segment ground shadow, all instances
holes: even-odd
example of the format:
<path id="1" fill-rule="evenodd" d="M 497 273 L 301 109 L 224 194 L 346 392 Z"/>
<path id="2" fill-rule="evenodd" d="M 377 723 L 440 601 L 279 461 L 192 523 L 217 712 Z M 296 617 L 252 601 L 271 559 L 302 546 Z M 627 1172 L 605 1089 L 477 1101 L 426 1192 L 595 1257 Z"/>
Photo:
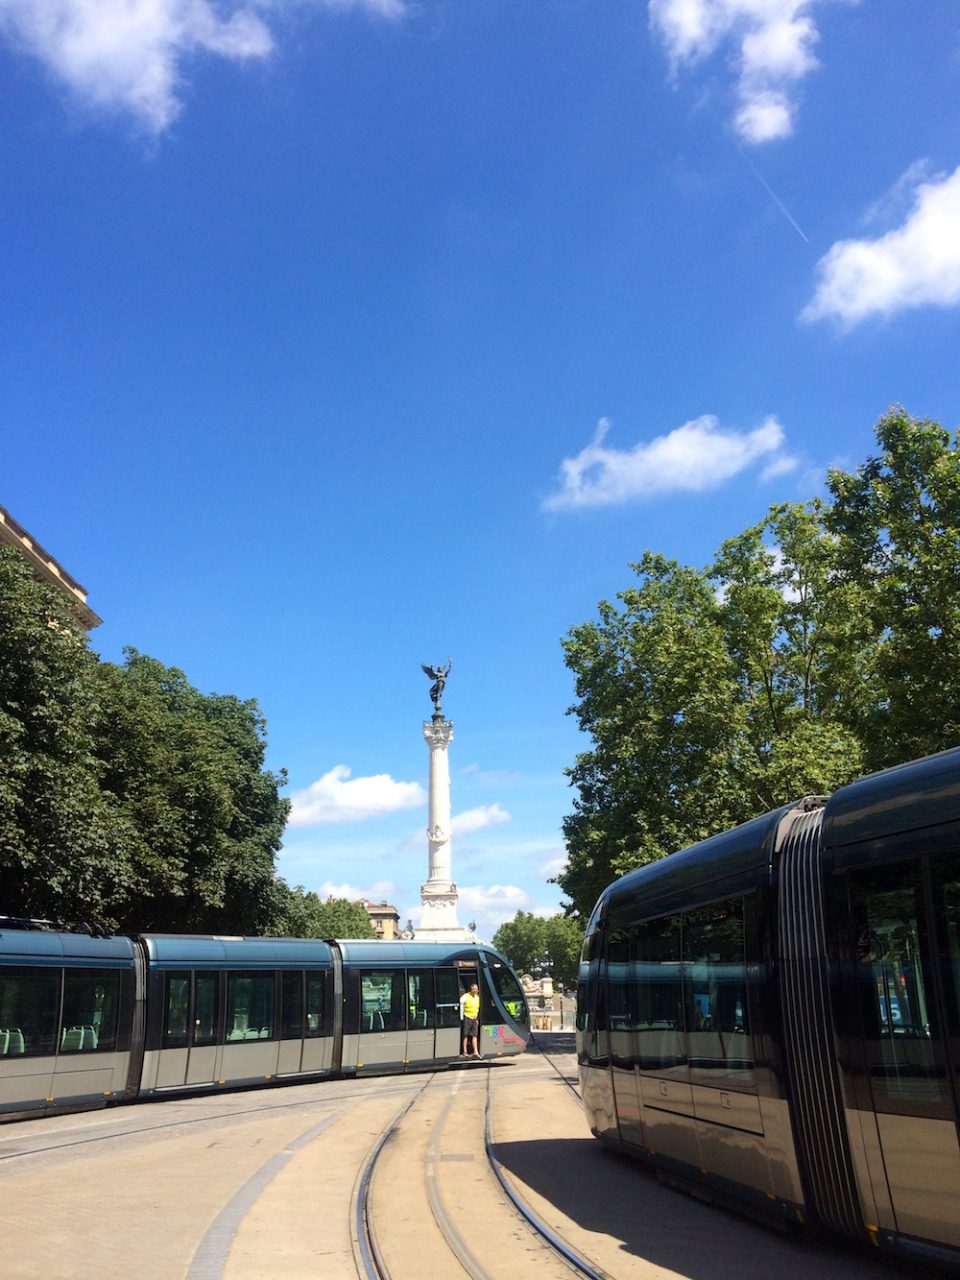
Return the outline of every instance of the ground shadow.
<path id="1" fill-rule="evenodd" d="M 892 1276 L 916 1278 L 918 1271 L 883 1262 L 877 1255 L 863 1254 L 845 1244 L 803 1235 L 786 1237 L 763 1225 L 712 1205 L 705 1204 L 659 1183 L 653 1170 L 631 1158 L 606 1149 L 597 1140 L 588 1137 L 497 1143 L 493 1152 L 507 1172 L 556 1206 L 563 1214 L 586 1231 L 612 1238 L 626 1254 L 693 1280 L 779 1280 L 792 1280 L 798 1273 L 806 1280 L 834 1280 L 841 1271 L 845 1280 L 888 1280 Z"/>

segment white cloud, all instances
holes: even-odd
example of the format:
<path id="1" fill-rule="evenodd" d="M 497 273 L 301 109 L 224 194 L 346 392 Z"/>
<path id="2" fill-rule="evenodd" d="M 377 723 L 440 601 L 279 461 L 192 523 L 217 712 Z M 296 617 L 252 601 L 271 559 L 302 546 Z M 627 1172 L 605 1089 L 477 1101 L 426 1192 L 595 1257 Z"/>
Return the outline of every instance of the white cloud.
<path id="1" fill-rule="evenodd" d="M 769 415 L 758 428 L 746 433 L 721 430 L 714 415 L 704 415 L 648 442 L 642 442 L 627 450 L 612 449 L 603 444 L 611 423 L 602 418 L 592 441 L 575 457 L 561 462 L 561 488 L 542 503 L 545 510 L 563 510 L 611 505 L 671 492 L 712 490 L 760 459 L 768 458 L 768 469 L 775 464 L 786 469 L 786 457 L 781 453 L 785 435 L 777 419 Z"/>
<path id="2" fill-rule="evenodd" d="M 171 123 L 181 109 L 182 62 L 198 54 L 211 54 L 238 61 L 266 57 L 273 49 L 273 38 L 260 11 L 276 12 L 294 6 L 299 0 L 45 0 L 0 0 L 0 36 L 21 51 L 34 56 L 88 108 L 129 113 L 151 132 L 159 133 Z M 312 0 L 315 4 L 334 9 L 362 8 L 387 19 L 399 17 L 405 10 L 404 0 Z"/>
<path id="3" fill-rule="evenodd" d="M 520 771 L 481 769 L 478 763 L 473 762 L 459 770 L 460 775 L 475 778 L 487 783 L 512 783 L 524 781 L 524 774 Z"/>
<path id="4" fill-rule="evenodd" d="M 470 886 L 458 885 L 459 898 L 457 912 L 460 924 L 465 926 L 469 921 L 475 921 L 479 938 L 489 941 L 500 925 L 514 918 L 518 910 L 529 910 L 530 896 L 526 891 L 514 885 L 506 884 L 495 884 L 488 886 L 476 885 Z M 414 905 L 408 905 L 402 915 L 402 920 L 412 919 L 415 926 L 420 922 L 421 907 L 419 902 Z"/>
<path id="5" fill-rule="evenodd" d="M 567 863 L 567 857 L 565 853 L 561 853 L 542 864 L 538 868 L 538 874 L 546 880 L 556 877 L 565 867 Z"/>
<path id="6" fill-rule="evenodd" d="M 462 812 L 454 816 L 452 820 L 452 837 L 457 838 L 481 830 L 490 826 L 502 824 L 511 820 L 508 812 L 502 809 L 498 803 L 489 805 L 479 806 Z"/>
<path id="7" fill-rule="evenodd" d="M 375 881 L 365 887 L 346 882 L 334 882 L 328 880 L 319 885 L 315 891 L 322 900 L 329 898 L 345 899 L 352 902 L 363 901 L 396 903 L 398 889 L 396 883 L 391 880 Z"/>
<path id="8" fill-rule="evenodd" d="M 355 822 L 415 807 L 426 802 L 426 793 L 419 783 L 394 781 L 387 773 L 350 779 L 351 770 L 344 764 L 335 766 L 310 786 L 293 794 L 289 827 L 298 827 L 329 823 Z"/>
<path id="9" fill-rule="evenodd" d="M 871 315 L 888 315 L 901 310 L 927 305 L 948 306 L 960 305 L 960 167 L 950 175 L 939 174 L 926 181 L 919 180 L 923 171 L 914 167 L 893 187 L 892 198 L 902 199 L 905 181 L 914 183 L 912 206 L 902 225 L 875 239 L 846 240 L 835 243 L 817 265 L 818 281 L 814 297 L 801 314 L 802 320 L 811 321 L 834 317 L 850 327 Z"/>
<path id="10" fill-rule="evenodd" d="M 799 464 L 798 459 L 792 455 L 782 454 L 774 457 L 767 466 L 763 468 L 759 479 L 764 482 L 781 476 L 795 470 Z"/>
<path id="11" fill-rule="evenodd" d="M 793 130 L 795 84 L 818 66 L 812 49 L 820 37 L 809 12 L 819 0 L 649 0 L 650 24 L 665 44 L 674 75 L 682 65 L 692 66 L 707 58 L 728 42 L 738 47 L 738 108 L 735 118 L 736 130 L 746 142 L 757 144 L 788 136 Z"/>

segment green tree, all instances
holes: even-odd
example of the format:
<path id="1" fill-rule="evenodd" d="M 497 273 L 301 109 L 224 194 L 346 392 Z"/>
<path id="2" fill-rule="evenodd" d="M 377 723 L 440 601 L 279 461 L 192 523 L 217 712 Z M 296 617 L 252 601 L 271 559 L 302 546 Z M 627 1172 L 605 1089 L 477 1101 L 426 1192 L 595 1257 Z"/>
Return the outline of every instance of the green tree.
<path id="1" fill-rule="evenodd" d="M 564 826 L 569 861 L 558 879 L 576 913 L 584 915 L 611 878 L 806 793 L 826 793 L 861 773 L 957 744 L 960 733 L 960 674 L 956 660 L 960 623 L 960 456 L 957 435 L 894 409 L 876 425 L 880 452 L 852 474 L 831 471 L 826 501 L 774 506 L 763 521 L 726 542 L 709 568 L 696 570 L 647 552 L 634 568 L 640 582 L 599 607 L 599 620 L 575 627 L 564 640 L 565 661 L 574 674 L 577 700 L 571 710 L 591 742 L 568 772 L 577 794 Z"/>
<path id="2" fill-rule="evenodd" d="M 278 795 L 286 777 L 264 769 L 265 723 L 255 702 L 195 690 L 181 672 L 129 650 L 122 666 L 99 662 L 62 594 L 37 581 L 15 548 L 0 553 L 0 913 L 86 921 L 102 928 L 262 932 L 276 913 L 274 862 L 290 805 Z"/>
<path id="3" fill-rule="evenodd" d="M 583 922 L 560 913 L 546 919 L 544 923 L 544 948 L 548 964 L 557 989 L 564 991 L 574 989 L 577 980 L 584 933 Z"/>
<path id="4" fill-rule="evenodd" d="M 371 939 L 377 937 L 369 916 L 361 902 L 330 898 L 323 901 L 315 891 L 305 891 L 301 885 L 291 887 L 279 878 L 275 886 L 277 904 L 271 929 L 280 936 L 311 938 Z"/>
<path id="5" fill-rule="evenodd" d="M 549 972 L 553 977 L 557 987 L 565 990 L 575 986 L 583 937 L 582 923 L 561 913 L 545 918 L 520 910 L 514 918 L 500 926 L 492 938 L 493 946 L 504 954 L 518 973 Z"/>
<path id="6" fill-rule="evenodd" d="M 116 922 L 111 908 L 118 888 L 127 879 L 128 869 L 111 799 L 102 795 L 92 745 L 98 713 L 96 662 L 84 633 L 60 593 L 36 580 L 15 548 L 0 548 L 0 913 L 69 920 L 84 919 L 107 927 Z"/>
<path id="7" fill-rule="evenodd" d="M 122 929 L 244 933 L 265 932 L 275 915 L 274 864 L 290 804 L 278 794 L 286 778 L 264 769 L 265 723 L 256 703 L 218 694 L 205 695 L 190 685 L 183 673 L 129 648 L 124 665 L 101 663 L 97 671 L 100 705 L 95 741 L 102 790 L 111 800 L 127 854 L 127 880 L 116 888 L 116 910 Z"/>
<path id="8" fill-rule="evenodd" d="M 518 973 L 529 973 L 543 965 L 545 957 L 545 941 L 544 920 L 532 913 L 519 910 L 513 920 L 500 925 L 493 937 L 492 945 L 504 955 Z"/>
<path id="9" fill-rule="evenodd" d="M 862 607 L 863 666 L 876 695 L 862 704 L 854 723 L 864 745 L 865 763 L 871 770 L 933 752 L 960 741 L 960 485 L 960 435 L 946 431 L 939 423 L 913 418 L 896 406 L 875 427 L 880 450 L 853 474 L 832 470 L 828 482 L 832 501 L 826 512 L 825 525 L 836 536 L 838 575 L 844 583 L 859 590 Z"/>

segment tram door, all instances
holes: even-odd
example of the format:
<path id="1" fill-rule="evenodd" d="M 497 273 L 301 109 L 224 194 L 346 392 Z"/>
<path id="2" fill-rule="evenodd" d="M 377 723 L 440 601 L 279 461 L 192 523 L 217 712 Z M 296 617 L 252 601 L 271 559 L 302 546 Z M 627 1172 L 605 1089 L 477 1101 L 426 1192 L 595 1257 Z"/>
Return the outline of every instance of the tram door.
<path id="1" fill-rule="evenodd" d="M 459 1056 L 461 1048 L 460 1033 L 460 1006 L 461 982 L 456 969 L 445 967 L 434 970 L 436 994 L 436 1012 L 435 1055 L 436 1059 L 449 1059 Z M 476 976 L 469 977 L 469 981 L 477 981 Z"/>
<path id="2" fill-rule="evenodd" d="M 433 1061 L 435 1054 L 436 1006 L 434 969 L 407 970 L 408 1008 L 408 1019 L 406 1061 L 411 1066 L 421 1065 Z"/>
<path id="3" fill-rule="evenodd" d="M 875 1113 L 879 1153 L 872 1156 L 870 1172 L 878 1200 L 882 1200 L 885 1182 L 899 1232 L 960 1246 L 960 1153 L 955 1122 L 960 1013 L 960 857 L 932 859 L 931 897 L 926 892 L 927 871 L 919 859 L 854 872 L 851 879 L 852 936 L 864 1038 L 863 1062 Z M 930 918 L 929 904 L 933 903 L 936 923 Z"/>
<path id="4" fill-rule="evenodd" d="M 408 994 L 406 969 L 360 970 L 360 1022 L 358 1066 L 394 1067 L 398 1071 L 403 1069 L 407 1056 L 407 1034 Z"/>
<path id="5" fill-rule="evenodd" d="M 220 976 L 218 972 L 167 971 L 164 976 L 164 1017 L 157 1087 L 210 1083 L 218 1078 L 217 1058 L 220 1051 L 218 1031 Z"/>

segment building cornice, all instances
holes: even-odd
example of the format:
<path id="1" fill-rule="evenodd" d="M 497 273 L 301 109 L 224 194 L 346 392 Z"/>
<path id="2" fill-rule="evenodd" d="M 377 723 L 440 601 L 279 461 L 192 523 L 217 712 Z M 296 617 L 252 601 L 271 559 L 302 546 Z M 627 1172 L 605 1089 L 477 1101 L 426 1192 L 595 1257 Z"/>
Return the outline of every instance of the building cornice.
<path id="1" fill-rule="evenodd" d="M 100 625 L 103 621 L 87 604 L 87 590 L 18 523 L 6 509 L 0 506 L 0 544 L 15 546 L 39 578 L 58 589 L 64 595 L 83 626 L 88 630 Z"/>

